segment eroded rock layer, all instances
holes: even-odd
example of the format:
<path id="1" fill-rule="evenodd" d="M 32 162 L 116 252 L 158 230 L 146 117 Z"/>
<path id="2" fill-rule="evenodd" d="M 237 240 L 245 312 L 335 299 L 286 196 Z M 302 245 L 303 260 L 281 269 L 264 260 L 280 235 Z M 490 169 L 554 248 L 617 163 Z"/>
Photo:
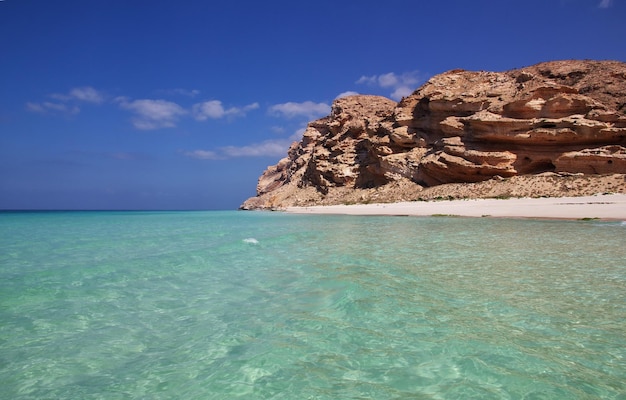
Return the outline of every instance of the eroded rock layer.
<path id="1" fill-rule="evenodd" d="M 413 200 L 440 197 L 494 197 L 524 193 L 531 196 L 584 195 L 602 192 L 626 192 L 626 63 L 612 61 L 555 61 L 505 72 L 476 72 L 455 70 L 433 77 L 411 95 L 397 103 L 384 97 L 358 95 L 335 100 L 330 116 L 309 123 L 301 141 L 291 146 L 286 157 L 267 169 L 259 179 L 256 196 L 246 201 L 241 208 L 277 208 L 294 205 Z"/>

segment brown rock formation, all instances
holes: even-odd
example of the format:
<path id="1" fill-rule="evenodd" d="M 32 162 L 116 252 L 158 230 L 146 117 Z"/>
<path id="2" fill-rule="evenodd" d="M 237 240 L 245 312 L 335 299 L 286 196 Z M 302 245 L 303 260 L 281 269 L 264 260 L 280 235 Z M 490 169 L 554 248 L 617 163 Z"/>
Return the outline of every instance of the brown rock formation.
<path id="1" fill-rule="evenodd" d="M 440 197 L 482 197 L 518 194 L 535 196 L 584 195 L 600 192 L 626 192 L 626 64 L 614 61 L 555 61 L 500 73 L 453 70 L 432 78 L 408 97 L 397 103 L 379 96 L 352 96 L 335 100 L 330 116 L 309 123 L 301 142 L 291 145 L 287 157 L 265 171 L 259 180 L 256 197 L 247 200 L 241 208 L 270 208 L 298 205 L 378 201 L 394 201 Z"/>

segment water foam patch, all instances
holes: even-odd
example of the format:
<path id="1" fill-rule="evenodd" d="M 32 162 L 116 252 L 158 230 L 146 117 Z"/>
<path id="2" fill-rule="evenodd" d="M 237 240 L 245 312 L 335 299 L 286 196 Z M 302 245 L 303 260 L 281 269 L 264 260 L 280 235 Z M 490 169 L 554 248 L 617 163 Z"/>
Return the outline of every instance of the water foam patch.
<path id="1" fill-rule="evenodd" d="M 245 243 L 254 244 L 254 245 L 259 244 L 259 241 L 257 239 L 253 238 L 245 238 L 247 239 L 243 239 L 244 244 Z"/>

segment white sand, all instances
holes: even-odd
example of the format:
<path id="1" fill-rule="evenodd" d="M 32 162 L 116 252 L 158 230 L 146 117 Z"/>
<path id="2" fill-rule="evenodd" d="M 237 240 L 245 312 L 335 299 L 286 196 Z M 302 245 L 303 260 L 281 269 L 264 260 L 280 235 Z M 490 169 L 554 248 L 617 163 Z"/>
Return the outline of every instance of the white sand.
<path id="1" fill-rule="evenodd" d="M 289 207 L 284 210 L 289 213 L 312 214 L 378 215 L 407 215 L 416 216 L 449 215 L 480 217 L 485 216 L 498 217 L 574 219 L 591 218 L 626 220 L 626 194 L 612 194 L 581 197 L 537 198 L 488 199 L 404 202 L 383 204 L 344 205 L 330 206 Z"/>

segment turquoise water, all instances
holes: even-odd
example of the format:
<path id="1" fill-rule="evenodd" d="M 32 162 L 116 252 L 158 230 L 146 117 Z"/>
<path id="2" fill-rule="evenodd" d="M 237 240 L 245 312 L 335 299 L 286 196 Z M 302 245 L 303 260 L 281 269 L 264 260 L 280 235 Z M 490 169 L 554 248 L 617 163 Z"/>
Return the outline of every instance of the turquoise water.
<path id="1" fill-rule="evenodd" d="M 626 399 L 626 224 L 621 222 L 517 220 L 483 218 L 306 216 L 254 212 L 55 212 L 51 213 L 0 213 L 0 398 L 13 399 L 505 399 Z"/>

